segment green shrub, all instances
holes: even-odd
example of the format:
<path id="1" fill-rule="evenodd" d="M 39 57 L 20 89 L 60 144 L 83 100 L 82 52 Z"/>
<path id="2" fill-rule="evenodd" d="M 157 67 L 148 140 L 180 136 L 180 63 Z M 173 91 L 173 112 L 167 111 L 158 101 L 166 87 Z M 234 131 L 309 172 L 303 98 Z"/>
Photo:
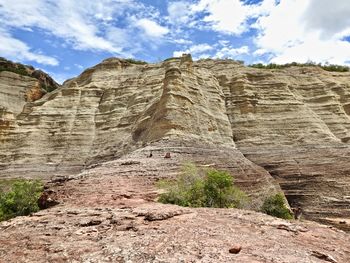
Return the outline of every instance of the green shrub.
<path id="1" fill-rule="evenodd" d="M 160 195 L 158 201 L 164 203 L 176 204 L 176 205 L 192 207 L 235 207 L 239 208 L 244 206 L 248 200 L 247 195 L 233 184 L 233 179 L 231 175 L 224 171 L 219 171 L 214 169 L 206 170 L 198 169 L 194 164 L 189 164 L 184 167 L 180 176 L 174 181 L 164 180 L 159 183 L 159 187 L 166 191 Z"/>
<path id="2" fill-rule="evenodd" d="M 262 69 L 282 69 L 294 66 L 303 67 L 315 67 L 317 66 L 327 71 L 340 72 L 347 72 L 349 71 L 349 67 L 340 65 L 328 64 L 327 63 L 323 65 L 321 63 L 317 64 L 315 62 L 311 62 L 303 63 L 291 62 L 293 63 L 282 64 L 278 64 L 272 63 L 264 65 L 263 63 L 252 64 L 248 66 L 250 67 Z"/>
<path id="3" fill-rule="evenodd" d="M 283 194 L 279 193 L 278 194 L 268 197 L 264 202 L 262 206 L 261 211 L 269 215 L 285 219 L 292 219 L 293 217 L 292 213 L 290 211 L 286 205 L 285 200 Z"/>
<path id="4" fill-rule="evenodd" d="M 330 65 L 325 65 L 321 66 L 324 70 L 328 71 L 339 72 L 347 72 L 349 71 L 349 67 L 340 65 L 336 65 L 332 64 Z"/>
<path id="5" fill-rule="evenodd" d="M 30 215 L 30 213 L 38 211 L 39 209 L 37 202 L 43 190 L 43 186 L 41 182 L 37 180 L 32 181 L 24 180 L 18 180 L 13 183 L 11 189 L 7 192 L 0 192 L 0 221 L 7 220 L 16 216 Z"/>
<path id="6" fill-rule="evenodd" d="M 123 60 L 132 64 L 138 64 L 143 65 L 147 64 L 147 62 L 139 60 L 137 60 L 129 58 L 130 59 L 125 59 Z"/>
<path id="7" fill-rule="evenodd" d="M 30 75 L 27 71 L 23 65 L 17 64 L 15 65 L 17 66 L 11 66 L 4 64 L 6 65 L 0 65 L 0 72 L 3 71 L 7 71 L 11 72 L 24 76 L 30 76 Z"/>

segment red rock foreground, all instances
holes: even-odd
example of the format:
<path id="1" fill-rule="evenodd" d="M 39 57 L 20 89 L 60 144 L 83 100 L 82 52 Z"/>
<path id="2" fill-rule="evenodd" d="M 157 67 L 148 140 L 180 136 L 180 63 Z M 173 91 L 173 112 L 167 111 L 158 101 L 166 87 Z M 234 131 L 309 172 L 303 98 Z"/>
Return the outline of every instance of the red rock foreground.
<path id="1" fill-rule="evenodd" d="M 350 262 L 350 236 L 345 232 L 313 222 L 287 221 L 271 217 L 257 212 L 234 209 L 210 209 L 206 208 L 194 209 L 162 204 L 155 202 L 157 191 L 153 184 L 160 177 L 145 169 L 146 159 L 137 161 L 133 160 L 121 160 L 110 162 L 86 171 L 73 179 L 65 182 L 50 183 L 60 204 L 47 210 L 43 210 L 29 217 L 19 217 L 0 224 L 0 262 L 250 262 Z M 237 247 L 242 247 L 239 252 Z"/>

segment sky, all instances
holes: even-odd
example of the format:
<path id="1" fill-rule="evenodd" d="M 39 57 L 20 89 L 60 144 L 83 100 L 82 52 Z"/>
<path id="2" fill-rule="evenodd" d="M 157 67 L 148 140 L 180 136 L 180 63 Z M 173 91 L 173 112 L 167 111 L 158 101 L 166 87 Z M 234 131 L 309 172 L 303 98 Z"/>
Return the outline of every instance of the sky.
<path id="1" fill-rule="evenodd" d="M 47 72 L 59 82 L 78 75 L 85 69 L 94 65 L 109 57 L 132 58 L 149 62 L 158 62 L 170 57 L 179 56 L 183 53 L 191 53 L 195 60 L 203 58 L 228 58 L 245 61 L 246 64 L 261 63 L 315 62 L 350 65 L 350 0 L 174 0 L 170 1 L 160 0 L 22 0 L 12 1 L 0 0 L 0 56 L 15 61 L 32 65 Z"/>

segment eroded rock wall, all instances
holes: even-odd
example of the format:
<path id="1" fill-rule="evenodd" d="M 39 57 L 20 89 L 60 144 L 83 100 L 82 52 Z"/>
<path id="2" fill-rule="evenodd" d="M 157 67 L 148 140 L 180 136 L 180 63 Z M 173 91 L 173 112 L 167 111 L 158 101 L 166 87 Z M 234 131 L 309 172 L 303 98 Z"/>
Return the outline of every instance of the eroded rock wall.
<path id="1" fill-rule="evenodd" d="M 28 66 L 13 62 L 0 57 L 0 110 L 2 109 L 6 111 L 12 112 L 16 115 L 22 112 L 24 105 L 29 102 L 33 102 L 41 98 L 49 91 L 57 89 L 60 85 L 55 82 L 49 75 L 40 70 L 36 70 L 32 66 Z"/>
<path id="2" fill-rule="evenodd" d="M 276 192 L 281 185 L 292 206 L 301 206 L 306 217 L 326 220 L 330 218 L 349 217 L 350 167 L 348 163 L 349 151 L 350 104 L 349 99 L 350 73 L 328 73 L 316 67 L 297 68 L 293 67 L 281 70 L 265 70 L 249 68 L 231 60 L 202 60 L 194 63 L 188 55 L 181 58 L 175 58 L 156 64 L 137 65 L 117 58 L 108 59 L 84 72 L 76 78 L 66 81 L 63 87 L 47 94 L 38 100 L 26 104 L 19 115 L 7 111 L 2 113 L 9 120 L 1 125 L 0 138 L 2 142 L 0 154 L 1 162 L 0 176 L 42 176 L 47 178 L 59 174 L 72 174 L 97 163 L 118 158 L 143 149 L 145 157 L 151 150 L 176 152 L 179 163 L 189 160 L 229 170 L 235 175 L 237 183 L 254 197 L 260 197 L 255 205 L 258 206 L 266 195 Z M 153 174 L 160 174 L 156 167 Z"/>
<path id="3" fill-rule="evenodd" d="M 119 59 L 109 59 L 87 71 L 77 78 L 69 81 L 60 89 L 49 94 L 31 104 L 27 104 L 24 110 L 17 119 L 18 128 L 14 131 L 18 136 L 16 147 L 12 149 L 8 145 L 7 149 L 20 153 L 13 159 L 7 161 L 9 166 L 24 165 L 45 164 L 55 169 L 64 168 L 70 166 L 80 168 L 90 164 L 118 157 L 133 150 L 158 140 L 166 138 L 173 140 L 213 144 L 219 146 L 235 148 L 230 123 L 225 110 L 225 97 L 216 79 L 208 72 L 193 68 L 191 59 L 182 58 L 170 60 L 162 64 L 152 65 L 133 65 Z"/>
<path id="4" fill-rule="evenodd" d="M 245 67 L 227 62 L 215 63 L 211 61 L 205 61 L 201 63 L 213 71 L 225 93 L 227 113 L 230 119 L 234 140 L 238 148 L 247 158 L 266 169 L 280 184 L 292 206 L 301 206 L 305 217 L 326 221 L 331 217 L 336 218 L 350 217 L 350 167 L 348 163 L 350 154 L 349 142 L 350 120 L 349 115 L 350 73 L 343 73 L 327 72 L 319 68 L 314 67 L 302 68 L 294 67 L 281 70 L 259 70 Z"/>

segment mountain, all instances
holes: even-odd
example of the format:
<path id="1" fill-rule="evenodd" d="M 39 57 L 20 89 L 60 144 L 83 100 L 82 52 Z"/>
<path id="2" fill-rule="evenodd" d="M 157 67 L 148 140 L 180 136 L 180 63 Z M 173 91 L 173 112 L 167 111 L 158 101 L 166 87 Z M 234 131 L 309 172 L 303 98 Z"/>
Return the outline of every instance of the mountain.
<path id="1" fill-rule="evenodd" d="M 76 178 L 81 186 L 69 182 L 66 187 L 57 189 L 61 197 L 83 217 L 86 211 L 79 211 L 81 205 L 98 208 L 107 204 L 106 195 L 123 194 L 121 188 L 125 179 L 136 180 L 135 186 L 124 186 L 133 198 L 125 198 L 125 203 L 136 209 L 132 214 L 136 214 L 138 200 L 155 197 L 150 187 L 155 180 L 175 175 L 183 163 L 190 161 L 199 165 L 213 167 L 229 171 L 234 177 L 237 185 L 249 194 L 252 210 L 258 210 L 264 199 L 274 193 L 283 191 L 291 207 L 301 207 L 304 218 L 335 225 L 344 229 L 348 228 L 346 221 L 350 216 L 350 162 L 350 72 L 329 72 L 317 67 L 291 67 L 271 70 L 251 68 L 232 60 L 206 60 L 192 61 L 190 54 L 179 58 L 172 58 L 156 64 L 145 64 L 137 61 L 112 58 L 84 71 L 80 76 L 66 81 L 60 86 L 54 82 L 49 82 L 54 89 L 45 94 L 42 79 L 6 71 L 0 72 L 0 103 L 1 107 L 0 132 L 0 178 L 17 177 L 38 177 L 48 180 L 63 176 Z M 51 219 L 61 214 L 59 206 L 46 215 Z M 40 90 L 42 94 L 34 98 L 25 94 L 32 93 L 33 89 Z M 141 177 L 145 179 L 141 184 L 145 191 L 136 188 Z M 327 236 L 338 235 L 327 231 L 321 234 Z M 197 216 L 201 218 L 207 213 L 215 213 L 205 211 Z M 164 156 L 170 152 L 171 158 L 165 161 Z M 261 215 L 253 213 L 250 220 Z M 52 80 L 46 75 L 42 75 L 47 81 Z M 25 228 L 30 232 L 29 221 Z M 115 188 L 108 186 L 107 179 Z M 75 196 L 74 201 L 66 196 Z M 240 212 L 235 212 L 237 217 L 241 217 Z M 152 152 L 153 158 L 147 158 Z M 66 204 L 64 211 L 69 211 Z"/>

